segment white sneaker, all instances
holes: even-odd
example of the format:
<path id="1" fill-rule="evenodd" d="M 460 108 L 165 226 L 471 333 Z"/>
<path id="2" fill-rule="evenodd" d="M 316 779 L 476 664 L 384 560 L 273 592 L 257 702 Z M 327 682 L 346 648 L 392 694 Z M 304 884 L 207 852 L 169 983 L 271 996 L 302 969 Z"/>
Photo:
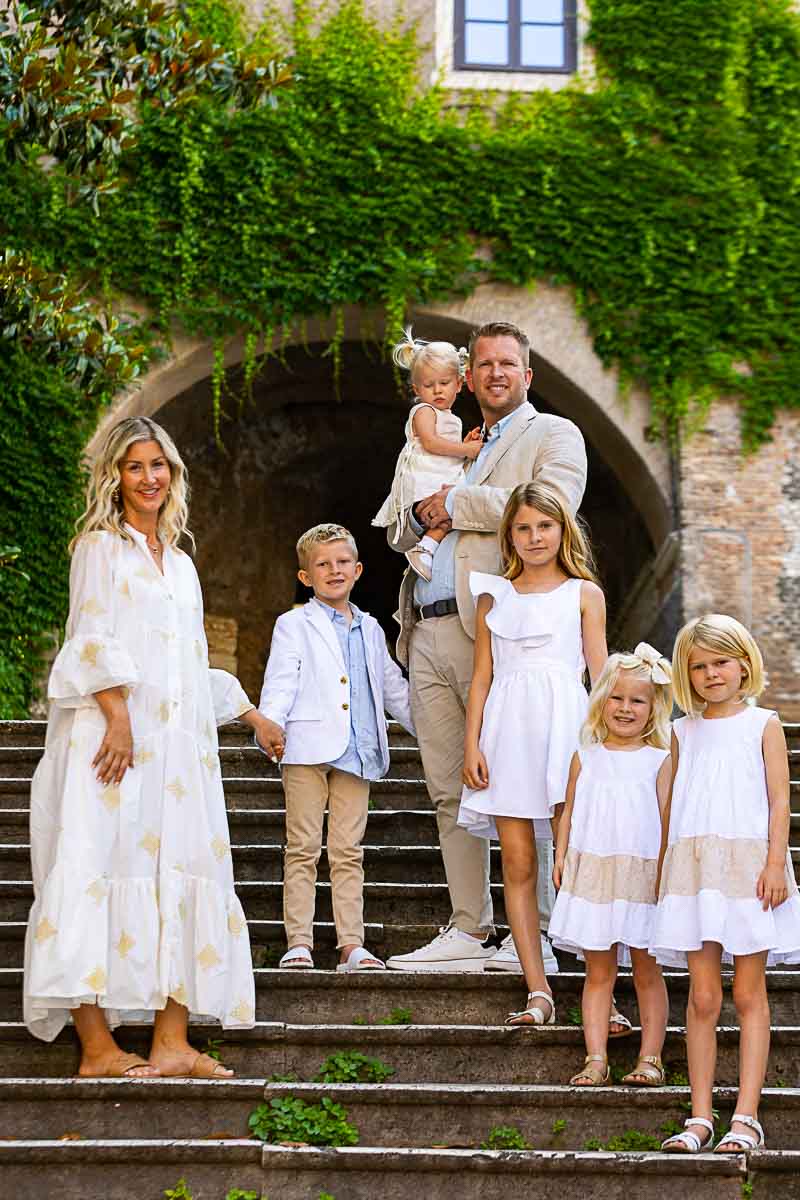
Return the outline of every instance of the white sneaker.
<path id="1" fill-rule="evenodd" d="M 496 948 L 496 940 L 493 935 L 483 941 L 464 933 L 454 926 L 440 928 L 439 934 L 428 944 L 407 954 L 392 956 L 386 962 L 387 968 L 406 972 L 473 973 L 482 972 L 486 961 L 494 955 Z"/>
<path id="2" fill-rule="evenodd" d="M 484 969 L 488 971 L 504 971 L 523 975 L 522 967 L 514 945 L 513 936 L 509 933 L 496 953 L 486 963 Z M 541 946 L 545 972 L 548 976 L 559 972 L 558 963 L 549 941 L 544 935 L 540 935 L 541 939 Z"/>

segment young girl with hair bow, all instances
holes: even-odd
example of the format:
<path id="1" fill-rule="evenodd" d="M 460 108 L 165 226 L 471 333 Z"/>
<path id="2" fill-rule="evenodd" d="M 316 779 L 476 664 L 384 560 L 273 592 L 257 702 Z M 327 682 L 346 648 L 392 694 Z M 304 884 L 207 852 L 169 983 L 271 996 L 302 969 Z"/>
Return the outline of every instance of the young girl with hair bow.
<path id="1" fill-rule="evenodd" d="M 631 965 L 642 1024 L 641 1048 L 635 1067 L 622 1081 L 633 1086 L 660 1086 L 665 1082 L 661 1054 L 667 1024 L 668 1000 L 660 966 L 648 952 L 656 912 L 658 859 L 661 836 L 661 809 L 666 805 L 670 780 L 669 727 L 672 700 L 670 664 L 652 646 L 641 642 L 632 653 L 617 653 L 610 656 L 591 693 L 579 750 L 573 755 L 563 809 L 559 819 L 553 879 L 559 889 L 548 932 L 555 946 L 586 960 L 586 977 L 581 1004 L 587 1055 L 583 1067 L 569 1082 L 577 1086 L 604 1086 L 610 1082 L 607 1048 L 610 1012 L 618 965 Z"/>

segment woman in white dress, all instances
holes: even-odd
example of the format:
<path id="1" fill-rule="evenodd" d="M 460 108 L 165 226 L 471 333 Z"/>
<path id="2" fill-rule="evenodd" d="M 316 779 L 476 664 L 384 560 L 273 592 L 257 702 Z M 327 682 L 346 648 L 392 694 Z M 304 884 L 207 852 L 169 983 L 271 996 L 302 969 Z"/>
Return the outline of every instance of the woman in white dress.
<path id="1" fill-rule="evenodd" d="M 477 428 L 462 440 L 462 422 L 451 410 L 456 398 L 462 387 L 467 351 L 457 349 L 448 342 L 427 342 L 413 338 L 409 327 L 403 340 L 394 347 L 393 358 L 396 365 L 409 371 L 415 399 L 405 426 L 406 443 L 398 456 L 391 491 L 371 523 L 382 528 L 397 524 L 396 541 L 403 534 L 408 512 L 414 503 L 431 495 L 445 485 L 453 485 L 463 481 L 465 460 L 474 460 L 480 452 L 482 443 Z M 430 529 L 405 556 L 415 572 L 426 580 L 431 580 L 433 556 L 445 534 L 444 529 Z"/>
<path id="2" fill-rule="evenodd" d="M 548 930 L 554 945 L 586 959 L 586 978 L 581 999 L 586 1053 L 583 1068 L 569 1080 L 573 1086 L 604 1086 L 610 1082 L 607 1048 L 612 997 L 618 964 L 632 965 L 642 1027 L 640 1052 L 635 1067 L 621 1082 L 639 1086 L 662 1086 L 666 1078 L 661 1058 L 668 1013 L 668 1000 L 661 969 L 648 951 L 656 907 L 656 877 L 661 831 L 661 808 L 666 802 L 670 779 L 669 724 L 672 702 L 670 665 L 653 647 L 641 642 L 632 654 L 612 654 L 590 696 L 588 717 L 582 732 L 580 749 L 573 755 L 563 811 L 559 818 L 553 880 L 559 889 Z"/>
<path id="3" fill-rule="evenodd" d="M 44 756 L 34 775 L 31 796 L 31 840 L 34 893 L 25 946 L 24 1017 L 30 1032 L 48 1041 L 54 1038 L 71 1016 L 81 1043 L 80 1076 L 226 1076 L 233 1073 L 189 1045 L 187 1034 L 188 1013 L 220 1021 L 226 1029 L 254 1024 L 254 986 L 247 924 L 236 896 L 215 726 L 239 717 L 257 729 L 262 719 L 232 675 L 208 667 L 201 592 L 194 564 L 176 543 L 187 530 L 187 483 L 182 461 L 167 432 L 148 418 L 131 418 L 114 426 L 93 466 L 85 509 L 73 547 L 66 639 L 52 669 L 48 690 L 50 709 Z M 109 1029 L 124 1021 L 150 1021 L 155 1016 L 150 1062 L 121 1051 Z"/>
<path id="4" fill-rule="evenodd" d="M 499 532 L 504 577 L 472 572 L 469 583 L 477 602 L 474 671 L 467 703 L 463 793 L 457 822 L 477 837 L 500 837 L 506 912 L 529 990 L 526 1009 L 510 1015 L 509 1024 L 554 1024 L 554 1008 L 543 965 L 536 894 L 537 870 L 536 838 L 552 838 L 551 822 L 556 806 L 563 803 L 570 762 L 588 706 L 582 675 L 586 666 L 593 681 L 606 661 L 604 596 L 596 580 L 588 539 L 558 493 L 535 482 L 517 486 L 506 505 Z"/>

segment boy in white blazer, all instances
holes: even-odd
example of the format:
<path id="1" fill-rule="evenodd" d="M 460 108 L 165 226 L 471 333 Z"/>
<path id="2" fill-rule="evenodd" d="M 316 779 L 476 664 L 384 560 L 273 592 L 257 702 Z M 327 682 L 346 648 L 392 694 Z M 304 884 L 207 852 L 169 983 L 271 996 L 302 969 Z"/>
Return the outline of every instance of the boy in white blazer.
<path id="1" fill-rule="evenodd" d="M 299 579 L 315 593 L 307 604 L 279 616 L 275 626 L 258 710 L 268 720 L 261 738 L 262 749 L 281 764 L 286 806 L 286 839 L 284 893 L 284 919 L 288 948 L 279 965 L 284 968 L 311 968 L 316 881 L 325 810 L 329 809 L 327 845 L 340 971 L 385 969 L 384 964 L 364 948 L 362 843 L 368 815 L 369 781 L 383 777 L 390 765 L 385 709 L 412 733 L 408 683 L 388 652 L 384 635 L 376 620 L 350 603 L 351 592 L 363 569 L 352 534 L 341 525 L 323 524 L 306 531 L 297 542 Z"/>

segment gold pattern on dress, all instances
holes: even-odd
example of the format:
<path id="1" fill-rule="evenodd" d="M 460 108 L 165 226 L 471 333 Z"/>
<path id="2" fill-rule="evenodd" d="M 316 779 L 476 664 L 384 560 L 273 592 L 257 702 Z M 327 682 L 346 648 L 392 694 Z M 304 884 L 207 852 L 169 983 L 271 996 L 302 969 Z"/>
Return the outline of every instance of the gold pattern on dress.
<path id="1" fill-rule="evenodd" d="M 231 1011 L 230 1016 L 241 1023 L 246 1024 L 252 1022 L 254 1018 L 254 1007 L 241 999 L 236 1006 Z"/>
<path id="2" fill-rule="evenodd" d="M 178 913 L 180 918 L 182 922 L 185 922 L 187 914 L 187 910 L 185 900 L 181 899 L 178 904 Z"/>
<path id="3" fill-rule="evenodd" d="M 695 837 L 682 837 L 667 849 L 664 861 L 660 899 L 667 895 L 696 896 L 702 890 L 717 891 L 728 899 L 756 899 L 757 879 L 766 865 L 768 844 L 765 839 L 741 838 L 726 838 L 713 834 Z M 790 896 L 796 894 L 798 889 L 787 853 L 785 880 Z"/>
<path id="4" fill-rule="evenodd" d="M 167 700 L 162 700 L 158 709 L 158 717 L 162 723 L 167 723 L 170 719 L 170 706 Z"/>
<path id="5" fill-rule="evenodd" d="M 119 785 L 106 785 L 103 789 L 101 795 L 102 802 L 110 814 L 115 811 L 120 807 L 121 799 Z"/>
<path id="6" fill-rule="evenodd" d="M 135 752 L 134 759 L 134 765 L 143 765 L 153 760 L 155 756 L 153 751 L 146 748 L 141 748 Z"/>
<path id="7" fill-rule="evenodd" d="M 229 852 L 230 848 L 230 844 L 218 835 L 215 835 L 211 843 L 211 848 L 214 855 L 218 861 L 222 861 Z"/>
<path id="8" fill-rule="evenodd" d="M 96 616 L 103 615 L 106 611 L 94 597 L 89 597 L 81 607 L 80 612 L 88 616 Z"/>
<path id="9" fill-rule="evenodd" d="M 209 970 L 222 962 L 216 950 L 211 944 L 206 944 L 197 956 L 197 961 L 203 970 Z"/>
<path id="10" fill-rule="evenodd" d="M 178 1003 L 185 1006 L 188 1004 L 188 999 L 185 987 L 183 983 L 180 983 L 176 988 L 172 989 L 170 996 Z"/>
<path id="11" fill-rule="evenodd" d="M 136 939 L 128 935 L 123 929 L 115 948 L 122 959 L 126 958 L 129 952 L 136 943 Z"/>
<path id="12" fill-rule="evenodd" d="M 200 757 L 203 763 L 210 772 L 214 772 L 218 766 L 218 756 L 210 751 L 205 751 Z"/>
<path id="13" fill-rule="evenodd" d="M 187 790 L 178 776 L 171 783 L 167 785 L 166 790 L 173 795 L 179 803 L 187 793 Z"/>
<path id="14" fill-rule="evenodd" d="M 212 730 L 207 720 L 203 726 L 202 733 L 204 737 L 207 741 L 212 741 Z"/>
<path id="15" fill-rule="evenodd" d="M 102 900 L 106 898 L 108 891 L 107 887 L 101 879 L 97 879 L 86 889 L 86 893 L 99 904 Z"/>
<path id="16" fill-rule="evenodd" d="M 234 936 L 238 936 L 242 933 L 246 926 L 246 923 L 238 913 L 229 913 L 227 923 L 228 929 Z"/>
<path id="17" fill-rule="evenodd" d="M 126 577 L 120 585 L 118 590 L 120 595 L 127 599 L 131 599 L 131 594 L 129 581 Z"/>
<path id="18" fill-rule="evenodd" d="M 561 886 L 564 892 L 589 902 L 597 904 L 608 904 L 617 901 L 654 905 L 656 901 L 657 860 L 621 854 L 602 856 L 569 847 L 567 852 Z"/>
<path id="19" fill-rule="evenodd" d="M 160 844 L 160 839 L 153 831 L 147 831 L 139 843 L 139 847 L 143 849 L 154 858 L 155 858 L 159 850 Z"/>
<path id="20" fill-rule="evenodd" d="M 98 966 L 82 981 L 88 985 L 92 992 L 99 993 L 103 991 L 106 981 L 106 974 L 102 967 Z"/>
<path id="21" fill-rule="evenodd" d="M 57 927 L 53 926 L 45 915 L 38 923 L 35 934 L 35 939 L 37 943 L 41 943 L 56 935 L 57 931 Z"/>
<path id="22" fill-rule="evenodd" d="M 88 641 L 84 646 L 80 656 L 80 661 L 87 663 L 92 667 L 96 667 L 98 655 L 101 653 L 102 647 L 100 643 Z"/>

